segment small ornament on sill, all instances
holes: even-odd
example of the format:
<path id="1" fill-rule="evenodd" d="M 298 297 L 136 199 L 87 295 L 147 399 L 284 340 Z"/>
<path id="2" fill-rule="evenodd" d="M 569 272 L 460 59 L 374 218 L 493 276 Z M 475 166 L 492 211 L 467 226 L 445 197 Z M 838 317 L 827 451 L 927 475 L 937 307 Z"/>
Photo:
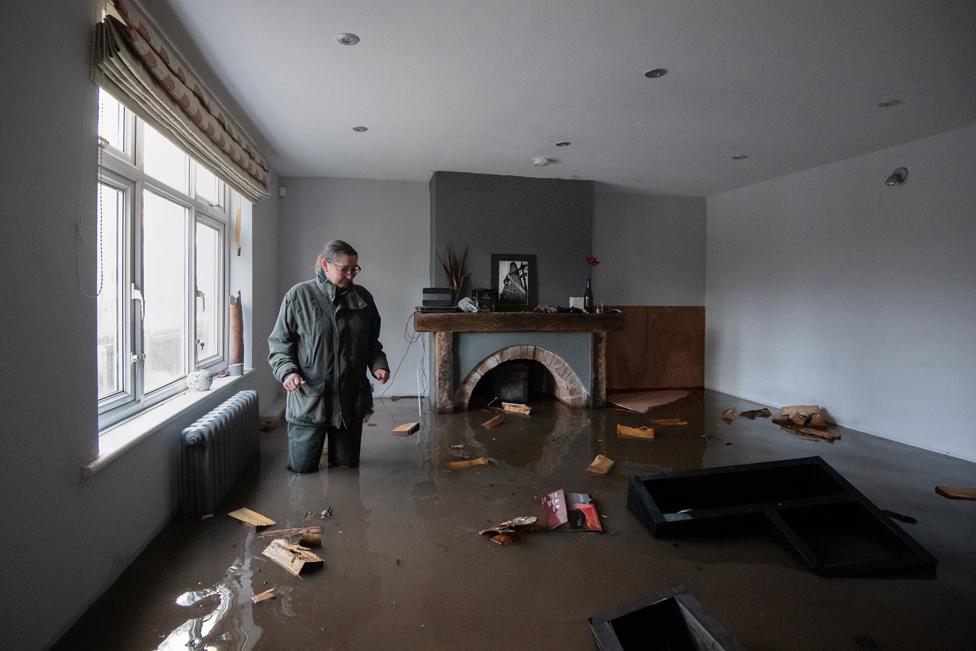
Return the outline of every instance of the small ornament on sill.
<path id="1" fill-rule="evenodd" d="M 186 380 L 187 388 L 192 391 L 202 392 L 207 391 L 211 388 L 213 377 L 210 371 L 203 369 L 198 369 L 188 374 Z"/>

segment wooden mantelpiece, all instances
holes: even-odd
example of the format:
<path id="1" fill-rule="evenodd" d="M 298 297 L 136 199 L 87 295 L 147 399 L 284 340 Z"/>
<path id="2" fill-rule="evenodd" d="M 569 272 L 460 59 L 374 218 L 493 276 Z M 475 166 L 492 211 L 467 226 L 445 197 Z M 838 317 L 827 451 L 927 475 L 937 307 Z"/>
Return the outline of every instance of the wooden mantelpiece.
<path id="1" fill-rule="evenodd" d="M 604 406 L 606 390 L 606 343 L 608 331 L 623 328 L 624 320 L 623 314 L 538 313 L 512 312 L 450 313 L 425 313 L 415 312 L 414 317 L 414 329 L 418 332 L 432 332 L 434 339 L 433 347 L 434 357 L 433 379 L 435 408 L 441 413 L 452 412 L 456 407 L 467 408 L 463 393 L 458 399 L 461 404 L 455 404 L 455 392 L 459 383 L 455 381 L 454 337 L 459 333 L 532 332 L 574 333 L 587 332 L 592 334 L 592 375 L 590 379 L 589 406 L 596 408 Z M 473 371 L 471 381 L 476 381 L 481 374 Z"/>
<path id="2" fill-rule="evenodd" d="M 625 318 L 620 314 L 543 313 L 525 312 L 436 313 L 425 313 L 415 312 L 414 317 L 414 329 L 418 332 L 602 332 L 623 328 Z"/>

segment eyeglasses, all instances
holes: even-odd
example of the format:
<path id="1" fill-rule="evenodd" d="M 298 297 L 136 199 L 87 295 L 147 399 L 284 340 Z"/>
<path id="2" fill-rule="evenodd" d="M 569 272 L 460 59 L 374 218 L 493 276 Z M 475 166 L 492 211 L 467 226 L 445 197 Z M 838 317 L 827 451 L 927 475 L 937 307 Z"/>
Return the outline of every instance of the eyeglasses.
<path id="1" fill-rule="evenodd" d="M 348 276 L 353 277 L 357 275 L 362 271 L 362 267 L 358 265 L 351 267 L 340 267 L 334 265 L 334 267 L 340 274 Z"/>

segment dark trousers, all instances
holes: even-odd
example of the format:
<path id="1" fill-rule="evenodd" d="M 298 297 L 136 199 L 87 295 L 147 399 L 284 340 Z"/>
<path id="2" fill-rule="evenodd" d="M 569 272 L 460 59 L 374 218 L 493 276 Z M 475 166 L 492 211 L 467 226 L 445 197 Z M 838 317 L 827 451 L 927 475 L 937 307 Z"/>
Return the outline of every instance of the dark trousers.
<path id="1" fill-rule="evenodd" d="M 328 467 L 340 466 L 355 467 L 359 465 L 362 430 L 362 422 L 358 422 L 351 428 L 337 428 L 329 426 L 311 426 L 288 423 L 288 466 L 293 472 L 300 473 L 314 472 L 318 470 L 323 448 L 328 439 Z"/>

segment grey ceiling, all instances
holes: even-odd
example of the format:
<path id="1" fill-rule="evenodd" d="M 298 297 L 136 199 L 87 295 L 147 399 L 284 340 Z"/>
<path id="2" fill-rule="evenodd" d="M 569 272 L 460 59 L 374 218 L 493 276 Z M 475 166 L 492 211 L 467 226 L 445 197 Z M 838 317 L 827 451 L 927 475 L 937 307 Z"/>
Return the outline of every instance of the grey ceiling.
<path id="1" fill-rule="evenodd" d="M 575 0 L 349 0 L 166 0 L 218 76 L 272 146 L 271 159 L 280 175 L 428 180 L 434 170 L 592 179 L 623 191 L 705 196 L 976 122 L 976 2 L 932 0 L 675 0 L 671 1 Z M 355 48 L 338 45 L 334 36 L 349 30 L 363 39 Z M 543 169 L 530 165 L 533 156 L 549 156 L 559 161 Z M 642 73 L 659 66 L 670 70 L 662 79 L 647 80 Z M 889 97 L 904 100 L 902 105 L 882 110 L 876 103 Z M 553 146 L 560 139 L 573 142 L 567 149 Z M 352 132 L 355 125 L 368 125 L 368 133 Z M 731 160 L 734 153 L 747 153 L 747 160 Z"/>

